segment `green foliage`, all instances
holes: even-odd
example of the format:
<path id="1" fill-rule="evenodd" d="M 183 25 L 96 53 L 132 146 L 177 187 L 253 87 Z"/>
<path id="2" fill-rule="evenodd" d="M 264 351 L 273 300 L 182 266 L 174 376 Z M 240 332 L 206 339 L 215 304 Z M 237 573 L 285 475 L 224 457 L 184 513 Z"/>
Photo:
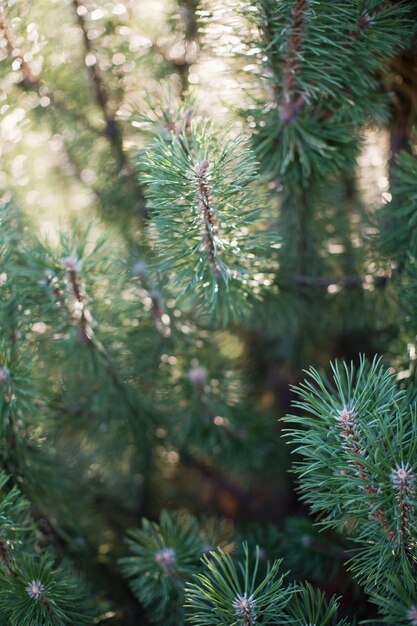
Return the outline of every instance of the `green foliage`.
<path id="1" fill-rule="evenodd" d="M 417 240 L 416 219 L 417 201 L 415 180 L 417 171 L 417 157 L 402 151 L 398 156 L 394 169 L 396 181 L 392 200 L 379 210 L 380 222 L 379 244 L 382 251 L 389 258 L 396 261 L 400 272 L 407 268 L 412 269 L 417 251 Z"/>
<path id="2" fill-rule="evenodd" d="M 0 473 L 0 620 L 8 626 L 70 626 L 74 624 L 90 625 L 93 615 L 89 598 L 81 581 L 66 567 L 56 567 L 52 554 L 41 550 L 33 538 L 35 529 L 29 518 L 29 504 L 22 496 L 16 486 L 10 487 L 10 482 L 4 473 Z"/>
<path id="3" fill-rule="evenodd" d="M 354 0 L 337 4 L 330 1 L 285 1 L 277 3 L 272 0 L 262 0 L 256 3 L 246 3 L 245 15 L 259 32 L 259 36 L 249 43 L 248 50 L 258 61 L 253 70 L 272 85 L 275 97 L 262 108 L 253 107 L 251 111 L 255 121 L 254 138 L 256 149 L 266 169 L 274 176 L 284 176 L 287 183 L 292 179 L 297 185 L 309 185 L 311 176 L 335 174 L 352 163 L 358 139 L 358 130 L 370 114 L 379 120 L 387 116 L 388 98 L 377 89 L 379 71 L 384 63 L 406 44 L 412 30 L 411 11 L 406 2 L 393 6 L 388 2 L 379 3 L 372 0 L 359 3 Z M 402 29 L 393 28 L 401 19 Z"/>
<path id="4" fill-rule="evenodd" d="M 332 383 L 315 370 L 310 370 L 308 379 L 295 389 L 300 399 L 294 404 L 303 414 L 286 418 L 299 426 L 290 430 L 289 437 L 301 459 L 293 466 L 300 479 L 300 492 L 313 513 L 318 513 L 321 524 L 334 528 L 353 537 L 356 545 L 350 565 L 354 574 L 370 594 L 381 593 L 381 589 L 387 586 L 387 577 L 396 577 L 409 587 L 415 578 L 416 557 L 414 539 L 417 520 L 415 502 L 416 443 L 417 413 L 415 404 L 409 406 L 404 392 L 398 387 L 392 374 L 376 359 L 370 364 L 362 359 L 357 370 L 351 365 L 337 363 L 332 366 L 333 378 Z"/>
<path id="5" fill-rule="evenodd" d="M 171 131 L 168 137 L 164 134 L 158 134 L 138 164 L 147 172 L 142 177 L 146 187 L 146 195 L 151 219 L 148 225 L 148 237 L 157 256 L 158 269 L 169 279 L 169 283 L 186 308 L 191 307 L 198 312 L 210 314 L 211 318 L 224 325 L 231 319 L 247 314 L 251 302 L 260 297 L 266 286 L 271 285 L 272 253 L 273 238 L 269 234 L 258 232 L 264 218 L 264 206 L 257 181 L 257 165 L 247 143 L 240 137 L 232 140 L 229 133 L 220 132 L 209 122 L 198 118 L 184 121 L 182 126 Z"/>
<path id="6" fill-rule="evenodd" d="M 220 550 L 211 553 L 202 559 L 207 570 L 195 576 L 195 582 L 188 583 L 186 591 L 186 605 L 191 611 L 188 618 L 190 623 L 209 626 L 231 624 L 250 626 L 260 621 L 264 624 L 273 624 L 282 618 L 284 609 L 288 601 L 291 592 L 283 586 L 283 576 L 279 573 L 281 561 L 276 560 L 267 570 L 266 574 L 259 576 L 259 553 L 252 569 L 249 565 L 249 555 L 247 546 L 244 546 L 245 558 L 243 562 L 235 563 L 229 555 Z"/>
<path id="7" fill-rule="evenodd" d="M 348 626 L 347 620 L 339 620 L 337 614 L 338 608 L 338 601 L 333 595 L 328 601 L 323 592 L 316 590 L 309 584 L 303 584 L 296 589 L 287 607 L 288 621 L 292 626 L 305 626 L 305 624 L 313 624 L 317 626 Z"/>
<path id="8" fill-rule="evenodd" d="M 407 626 L 417 625 L 416 398 L 416 157 L 416 8 L 412 2 L 388 0 L 232 0 L 227 3 L 191 0 L 75 0 L 63 2 L 5 0 L 0 8 L 0 188 L 6 192 L 0 208 L 0 620 L 1 626 L 182 625 L 347 626 L 348 621 Z M 311 521 L 292 493 L 276 417 L 289 411 L 292 384 L 296 398 L 289 437 L 294 446 L 302 501 L 311 508 Z M 339 357 L 329 377 L 313 368 L 302 384 L 300 371 L 308 362 L 320 367 Z M 223 58 L 216 58 L 201 36 L 206 29 L 216 36 Z M 389 371 L 377 360 L 347 365 L 358 354 L 384 354 Z M 376 238 L 374 213 L 388 190 L 393 199 L 383 207 Z M 86 574 L 91 592 L 67 566 L 63 556 Z M 345 620 L 338 617 L 335 591 L 342 596 Z M 193 90 L 198 86 L 202 115 L 197 114 Z M 91 611 L 90 592 L 98 611 Z"/>
<path id="9" fill-rule="evenodd" d="M 129 580 L 130 587 L 136 596 L 146 607 L 153 621 L 157 623 L 163 622 L 168 624 L 177 625 L 183 624 L 183 596 L 185 582 L 197 571 L 204 548 L 198 525 L 193 517 L 176 514 L 172 515 L 163 510 L 158 524 L 143 518 L 141 529 L 129 531 L 128 545 L 132 556 L 121 559 L 120 563 L 124 574 Z"/>
<path id="10" fill-rule="evenodd" d="M 318 584 L 324 584 L 335 577 L 341 564 L 347 557 L 347 553 L 330 533 L 324 534 L 314 525 L 310 519 L 299 516 L 286 518 L 284 531 L 280 533 L 278 552 L 283 558 L 284 565 L 289 568 L 292 576 L 313 581 Z"/>
<path id="11" fill-rule="evenodd" d="M 275 426 L 273 416 L 263 414 L 250 401 L 240 402 L 241 394 L 247 391 L 237 371 L 228 368 L 233 364 L 216 355 L 216 360 L 210 359 L 211 371 L 200 365 L 193 366 L 180 376 L 175 372 L 167 382 L 166 397 L 166 406 L 168 437 L 179 450 L 187 450 L 198 457 L 217 459 L 216 463 L 240 473 L 249 473 L 254 469 L 262 466 L 271 450 Z M 177 399 L 175 405 L 181 407 L 180 411 L 172 411 L 173 393 Z M 257 454 L 253 455 L 253 446 L 256 446 Z M 223 380 L 218 380 L 222 374 Z"/>
<path id="12" fill-rule="evenodd" d="M 416 218 L 417 202 L 415 181 L 417 172 L 417 160 L 415 154 L 409 154 L 403 151 L 399 155 L 392 167 L 392 174 L 396 184 L 392 186 L 392 199 L 388 202 L 378 211 L 379 225 L 379 231 L 377 239 L 378 248 L 382 255 L 382 260 L 385 264 L 390 277 L 390 298 L 401 302 L 401 309 L 399 313 L 399 320 L 401 324 L 401 337 L 404 347 L 412 354 L 414 348 L 416 327 L 414 312 L 416 304 L 417 271 L 416 266 L 417 245 L 416 232 Z M 415 368 L 411 363 L 411 369 Z"/>
<path id="13" fill-rule="evenodd" d="M 411 584 L 405 584 L 395 576 L 388 576 L 385 587 L 378 593 L 374 594 L 373 599 L 380 609 L 382 614 L 383 623 L 399 626 L 414 626 L 414 623 L 417 618 L 417 597 L 414 580 Z"/>
<path id="14" fill-rule="evenodd" d="M 10 626 L 33 626 L 37 624 L 44 626 L 67 626 L 75 624 L 86 625 L 91 624 L 92 615 L 86 602 L 85 593 L 80 582 L 76 578 L 72 577 L 63 569 L 54 567 L 53 561 L 49 555 L 45 554 L 41 556 L 28 557 L 22 556 L 17 563 L 13 562 L 0 572 L 0 613 Z"/>

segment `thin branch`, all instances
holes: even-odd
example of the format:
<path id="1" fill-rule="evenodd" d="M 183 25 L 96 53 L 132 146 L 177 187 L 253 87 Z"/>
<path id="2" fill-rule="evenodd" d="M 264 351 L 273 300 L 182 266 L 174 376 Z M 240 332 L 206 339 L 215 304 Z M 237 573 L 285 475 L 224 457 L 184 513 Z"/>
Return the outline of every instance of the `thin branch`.
<path id="1" fill-rule="evenodd" d="M 116 111 L 113 110 L 110 103 L 110 98 L 108 93 L 97 63 L 87 63 L 87 58 L 95 58 L 96 54 L 90 39 L 87 23 L 84 17 L 84 7 L 79 0 L 73 0 L 73 5 L 78 25 L 81 31 L 85 54 L 85 65 L 93 90 L 95 101 L 103 116 L 105 124 L 105 134 L 111 146 L 120 170 L 120 173 L 126 176 L 130 183 L 138 205 L 139 212 L 144 219 L 147 215 L 142 189 L 137 183 L 135 173 L 130 161 L 127 153 L 124 149 L 122 128 L 116 117 Z"/>
<path id="2" fill-rule="evenodd" d="M 205 243 L 208 254 L 208 262 L 211 269 L 218 276 L 221 272 L 220 266 L 217 258 L 218 254 L 215 238 L 217 234 L 217 228 L 211 204 L 209 187 L 207 177 L 207 173 L 209 166 L 208 161 L 203 161 L 196 166 L 196 176 L 198 188 L 198 198 L 200 203 L 202 227 L 204 234 Z"/>
<path id="3" fill-rule="evenodd" d="M 414 473 L 411 467 L 407 464 L 402 463 L 401 465 L 397 465 L 392 471 L 391 478 L 397 504 L 399 516 L 399 530 L 401 543 L 404 543 L 409 530 L 408 524 L 409 516 L 409 504 L 412 500 L 414 489 Z"/>
<path id="4" fill-rule="evenodd" d="M 362 482 L 362 490 L 372 497 L 378 493 L 378 489 L 373 483 L 370 475 L 361 459 L 366 459 L 366 453 L 361 444 L 357 421 L 357 415 L 354 409 L 344 408 L 338 414 L 337 419 L 340 429 L 340 436 L 342 440 L 342 446 L 349 454 L 353 454 L 354 460 L 347 461 L 354 469 L 357 476 Z M 375 510 L 372 510 L 371 516 L 379 522 L 388 540 L 392 540 L 394 533 L 383 511 L 379 507 Z M 372 504 L 371 508 L 374 508 Z"/>
<path id="5" fill-rule="evenodd" d="M 296 75 L 300 65 L 300 55 L 305 18 L 305 13 L 308 8 L 308 0 L 295 0 L 291 16 L 292 22 L 286 49 L 286 55 L 283 68 L 283 84 L 281 96 L 280 113 L 281 120 L 285 123 L 289 122 L 300 113 L 304 103 L 304 97 L 296 92 Z"/>

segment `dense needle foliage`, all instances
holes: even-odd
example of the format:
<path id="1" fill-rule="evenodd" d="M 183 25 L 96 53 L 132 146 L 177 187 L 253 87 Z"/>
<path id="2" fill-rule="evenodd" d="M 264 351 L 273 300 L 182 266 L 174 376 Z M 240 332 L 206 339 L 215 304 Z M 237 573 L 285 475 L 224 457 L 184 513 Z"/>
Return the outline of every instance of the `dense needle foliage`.
<path id="1" fill-rule="evenodd" d="M 3 0 L 0 9 L 0 626 L 13 626 L 186 626 L 278 626 L 417 625 L 417 321 L 417 141 L 417 5 L 411 0 L 233 0 L 229 3 L 201 0 L 64 0 Z"/>

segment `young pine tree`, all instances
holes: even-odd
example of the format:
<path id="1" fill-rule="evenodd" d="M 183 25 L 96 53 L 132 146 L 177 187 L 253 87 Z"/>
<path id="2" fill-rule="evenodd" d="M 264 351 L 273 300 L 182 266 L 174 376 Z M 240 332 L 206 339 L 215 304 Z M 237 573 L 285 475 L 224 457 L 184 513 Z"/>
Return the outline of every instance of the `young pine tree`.
<path id="1" fill-rule="evenodd" d="M 417 482 L 416 257 L 417 166 L 415 129 L 417 84 L 416 3 L 358 0 L 234 0 L 228 3 L 181 0 L 4 1 L 0 8 L 0 134 L 1 138 L 0 267 L 0 625 L 9 626 L 145 625 L 290 626 L 417 625 Z"/>

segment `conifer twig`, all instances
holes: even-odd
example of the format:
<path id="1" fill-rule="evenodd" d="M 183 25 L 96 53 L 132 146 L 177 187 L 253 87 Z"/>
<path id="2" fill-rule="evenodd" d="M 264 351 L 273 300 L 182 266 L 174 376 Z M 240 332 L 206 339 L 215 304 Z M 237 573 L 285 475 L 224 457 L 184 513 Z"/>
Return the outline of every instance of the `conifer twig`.
<path id="1" fill-rule="evenodd" d="M 208 262 L 211 269 L 218 276 L 221 272 L 217 258 L 218 253 L 215 238 L 217 234 L 217 228 L 210 199 L 210 193 L 207 178 L 207 173 L 209 166 L 209 161 L 203 161 L 196 166 L 196 172 L 198 188 L 198 198 L 200 203 L 202 228 L 204 233 L 206 247 L 208 252 Z"/>
<path id="2" fill-rule="evenodd" d="M 116 117 L 116 111 L 112 110 L 109 96 L 99 69 L 96 62 L 92 63 L 85 62 L 86 69 L 92 85 L 95 99 L 97 105 L 101 111 L 105 122 L 105 134 L 112 148 L 121 173 L 127 177 L 134 193 L 138 206 L 139 213 L 143 219 L 147 216 L 142 190 L 137 182 L 135 173 L 127 153 L 124 148 L 123 141 L 123 134 L 121 126 Z M 95 59 L 96 55 L 89 36 L 88 29 L 82 8 L 83 6 L 79 0 L 73 0 L 73 5 L 78 25 L 81 31 L 86 60 L 88 55 Z"/>
<path id="3" fill-rule="evenodd" d="M 412 468 L 407 464 L 402 463 L 401 465 L 398 465 L 393 469 L 391 477 L 397 503 L 399 516 L 400 516 L 400 541 L 404 542 L 408 528 L 409 508 L 409 503 L 414 491 L 414 474 Z"/>
<path id="4" fill-rule="evenodd" d="M 304 99 L 302 94 L 296 94 L 296 74 L 300 64 L 300 54 L 305 17 L 305 13 L 308 8 L 308 0 L 295 0 L 291 16 L 292 23 L 287 43 L 286 52 L 286 56 L 283 68 L 283 82 L 280 111 L 281 120 L 285 123 L 289 122 L 300 113 L 304 104 Z"/>
<path id="5" fill-rule="evenodd" d="M 345 408 L 341 410 L 337 416 L 337 420 L 340 428 L 340 436 L 342 439 L 342 447 L 349 453 L 354 454 L 355 460 L 349 462 L 355 469 L 357 475 L 363 484 L 361 488 L 370 496 L 375 496 L 379 491 L 372 482 L 371 478 L 361 459 L 366 459 L 366 453 L 362 446 L 360 441 L 357 423 L 357 416 L 354 409 Z M 393 532 L 389 524 L 383 511 L 379 508 L 374 509 L 371 504 L 372 512 L 372 517 L 379 522 L 385 534 L 390 541 L 393 537 Z"/>
<path id="6" fill-rule="evenodd" d="M 91 341 L 92 334 L 92 330 L 90 322 L 91 318 L 83 291 L 81 286 L 78 269 L 79 261 L 74 257 L 67 257 L 63 260 L 63 264 L 66 270 L 73 295 L 78 306 L 75 311 L 77 314 L 80 342 L 87 342 Z"/>

